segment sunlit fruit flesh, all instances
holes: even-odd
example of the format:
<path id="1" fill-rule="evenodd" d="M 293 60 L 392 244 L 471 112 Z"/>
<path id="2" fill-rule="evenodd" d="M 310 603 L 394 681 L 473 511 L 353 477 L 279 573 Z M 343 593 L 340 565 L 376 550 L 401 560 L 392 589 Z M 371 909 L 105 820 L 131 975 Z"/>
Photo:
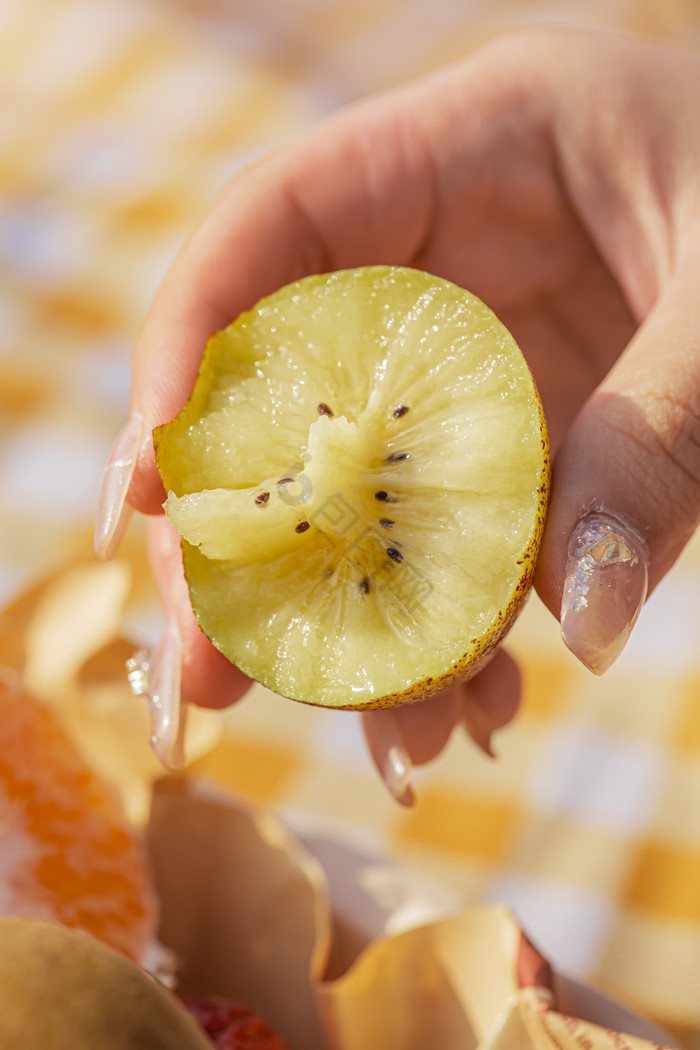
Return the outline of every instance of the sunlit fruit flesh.
<path id="1" fill-rule="evenodd" d="M 527 364 L 508 331 L 479 299 L 448 281 L 408 268 L 369 267 L 306 278 L 273 294 L 209 340 L 191 399 L 175 419 L 154 431 L 157 463 L 168 494 L 165 511 L 183 538 L 184 564 L 194 610 L 202 630 L 233 663 L 274 691 L 304 702 L 344 708 L 376 707 L 422 699 L 452 681 L 470 676 L 487 660 L 514 619 L 530 587 L 544 523 L 549 481 L 549 449 L 541 404 Z"/>

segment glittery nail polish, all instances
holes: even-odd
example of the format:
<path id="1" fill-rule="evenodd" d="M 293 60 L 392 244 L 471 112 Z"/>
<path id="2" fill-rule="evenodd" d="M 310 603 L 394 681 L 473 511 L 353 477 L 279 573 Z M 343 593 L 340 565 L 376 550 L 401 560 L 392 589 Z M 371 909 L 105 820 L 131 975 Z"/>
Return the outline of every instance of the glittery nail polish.
<path id="1" fill-rule="evenodd" d="M 182 704 L 180 694 L 182 651 L 179 630 L 174 620 L 169 620 L 159 643 L 153 652 L 139 649 L 127 662 L 126 667 L 128 680 L 134 693 L 145 698 L 151 722 L 151 745 L 155 754 L 164 767 L 172 771 L 179 769 L 184 761 L 183 747 L 186 713 L 186 706 Z"/>
<path id="2" fill-rule="evenodd" d="M 564 643 L 584 665 L 595 674 L 601 675 L 613 664 L 624 648 L 643 605 L 647 593 L 648 579 L 647 557 L 643 541 L 632 527 L 604 513 L 590 514 L 582 519 L 572 534 L 569 545 L 561 612 L 561 630 Z"/>

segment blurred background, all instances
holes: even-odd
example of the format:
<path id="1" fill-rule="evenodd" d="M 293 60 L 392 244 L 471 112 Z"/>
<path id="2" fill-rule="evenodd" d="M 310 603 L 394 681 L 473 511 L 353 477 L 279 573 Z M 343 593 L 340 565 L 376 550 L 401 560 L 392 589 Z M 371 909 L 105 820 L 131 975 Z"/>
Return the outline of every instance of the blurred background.
<path id="1" fill-rule="evenodd" d="M 272 0 L 5 0 L 0 6 L 0 604 L 8 603 L 42 573 L 91 556 L 93 508 L 112 438 L 126 418 L 131 348 L 155 289 L 178 248 L 236 170 L 343 104 L 457 60 L 480 42 L 508 28 L 542 22 L 624 29 L 683 44 L 700 44 L 700 5 L 694 0 Z M 562 650 L 557 626 L 533 598 L 511 641 L 524 666 L 526 693 L 522 716 L 496 743 L 500 758 L 490 763 L 464 738 L 455 739 L 439 762 L 417 776 L 418 807 L 404 812 L 387 795 L 368 764 L 355 715 L 314 711 L 258 690 L 224 718 L 224 738 L 198 768 L 256 800 L 271 803 L 298 822 L 329 822 L 359 849 L 384 854 L 416 872 L 446 906 L 505 899 L 557 967 L 594 983 L 669 1026 L 689 1046 L 700 1030 L 700 738 L 700 558 L 695 542 L 646 609 L 627 652 L 605 679 L 593 680 Z M 160 624 L 143 554 L 141 522 L 133 522 L 122 555 L 134 572 L 127 630 L 135 645 L 154 641 Z"/>

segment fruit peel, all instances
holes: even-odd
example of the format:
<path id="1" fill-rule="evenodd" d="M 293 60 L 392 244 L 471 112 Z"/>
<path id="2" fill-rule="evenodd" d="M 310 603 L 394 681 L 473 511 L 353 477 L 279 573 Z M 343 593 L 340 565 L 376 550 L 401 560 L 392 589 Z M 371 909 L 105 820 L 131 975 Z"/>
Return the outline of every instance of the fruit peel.
<path id="1" fill-rule="evenodd" d="M 152 1050 L 211 1050 L 211 1045 L 194 1020 L 167 989 L 138 966 L 87 933 L 37 919 L 0 918 L 0 1047 L 26 1046 L 29 1032 L 33 1046 L 48 1050 L 130 1050 L 136 1047 L 148 1047 Z"/>

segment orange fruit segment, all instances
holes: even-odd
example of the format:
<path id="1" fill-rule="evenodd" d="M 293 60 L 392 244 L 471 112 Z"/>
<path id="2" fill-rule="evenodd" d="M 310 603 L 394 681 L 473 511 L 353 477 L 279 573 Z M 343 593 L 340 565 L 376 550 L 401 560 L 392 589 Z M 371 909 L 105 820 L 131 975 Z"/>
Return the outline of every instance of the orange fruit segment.
<path id="1" fill-rule="evenodd" d="M 0 677 L 0 914 L 44 919 L 86 931 L 140 964 L 155 940 L 156 906 L 144 849 L 136 833 L 126 823 L 115 795 L 86 765 L 52 712 L 22 689 Z"/>

